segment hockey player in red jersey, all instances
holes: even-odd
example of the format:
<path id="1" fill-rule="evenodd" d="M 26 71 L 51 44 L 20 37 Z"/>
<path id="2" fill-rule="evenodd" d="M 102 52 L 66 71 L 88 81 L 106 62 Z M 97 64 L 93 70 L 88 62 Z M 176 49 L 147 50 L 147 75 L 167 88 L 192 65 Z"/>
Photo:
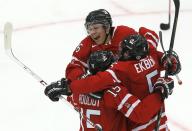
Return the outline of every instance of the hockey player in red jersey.
<path id="1" fill-rule="evenodd" d="M 85 27 L 87 31 L 88 35 L 88 36 L 83 39 L 73 53 L 72 59 L 70 63 L 68 65 L 66 69 L 66 78 L 70 81 L 81 79 L 86 73 L 87 67 L 88 69 L 87 61 L 91 53 L 98 50 L 111 50 L 116 57 L 118 55 L 119 43 L 126 37 L 130 35 L 136 34 L 140 34 L 147 38 L 148 43 L 151 48 L 156 48 L 157 46 L 158 40 L 158 36 L 155 32 L 144 27 L 141 27 L 138 32 L 134 30 L 134 29 L 123 25 L 114 27 L 112 25 L 112 20 L 111 16 L 108 11 L 107 11 L 103 9 L 98 9 L 100 10 L 95 10 L 89 13 L 87 17 L 86 16 Z M 70 97 L 68 97 L 68 100 L 70 101 L 73 99 Z"/>
<path id="2" fill-rule="evenodd" d="M 138 32 L 134 30 L 134 29 L 123 25 L 114 27 L 112 25 L 112 19 L 110 13 L 104 9 L 100 9 L 90 12 L 86 18 L 85 25 L 86 31 L 87 29 L 88 36 L 83 39 L 73 53 L 72 59 L 70 63 L 68 65 L 66 69 L 66 78 L 71 81 L 79 79 L 86 73 L 87 67 L 87 61 L 91 53 L 98 50 L 108 50 L 112 51 L 115 56 L 117 56 L 119 47 L 119 43 L 126 37 L 130 35 L 136 34 L 140 34 L 144 36 L 147 40 L 149 44 L 155 48 L 157 47 L 158 39 L 158 35 L 153 31 L 143 27 L 140 28 Z"/>
<path id="3" fill-rule="evenodd" d="M 158 78 L 162 69 L 161 63 L 166 63 L 167 59 L 162 59 L 165 61 L 160 62 L 162 57 L 163 54 L 154 50 L 148 50 L 148 45 L 144 37 L 139 35 L 135 35 L 129 37 L 123 41 L 121 45 L 120 57 L 119 62 L 112 65 L 113 66 L 106 71 L 100 72 L 93 76 L 90 76 L 84 79 L 73 81 L 70 85 L 71 90 L 74 94 L 79 93 L 88 93 L 97 91 L 102 90 L 108 88 L 113 85 L 120 83 L 124 86 L 126 86 L 131 93 L 135 96 L 142 100 L 148 95 L 155 90 L 162 92 L 163 96 L 166 97 L 171 94 L 171 90 L 165 86 L 170 82 L 169 79 L 162 79 L 164 78 L 158 79 Z M 155 128 L 157 116 L 155 114 L 149 121 L 145 123 L 139 122 L 139 123 L 132 121 L 129 122 L 129 126 L 128 130 L 152 130 Z M 169 73 L 173 74 L 177 74 L 180 70 L 180 63 L 178 58 L 176 54 L 171 54 L 172 58 L 170 58 L 173 64 L 169 69 Z M 138 103 L 132 104 L 122 104 L 122 110 L 128 110 L 125 116 L 130 117 L 134 114 L 133 109 L 137 108 L 140 102 L 138 100 Z M 166 117 L 163 111 L 160 124 L 160 129 L 166 130 Z M 70 86 L 65 81 L 62 88 L 63 88 L 62 93 L 61 92 L 58 94 L 66 94 Z M 51 85 L 47 87 L 58 87 L 55 85 Z M 129 100 L 128 98 L 124 100 L 125 103 Z M 157 82 L 154 86 L 155 80 Z"/>
<path id="4" fill-rule="evenodd" d="M 144 98 L 142 101 L 140 100 L 135 96 L 125 87 L 120 84 L 116 84 L 115 86 L 110 86 L 108 90 L 98 92 L 80 96 L 73 94 L 74 98 L 74 101 L 76 101 L 81 104 L 82 110 L 86 112 L 83 113 L 87 114 L 86 111 L 92 111 L 92 113 L 96 111 L 99 112 L 100 115 L 95 116 L 95 119 L 99 119 L 104 130 L 109 131 L 127 131 L 132 128 L 134 124 L 137 123 L 145 123 L 149 121 L 158 111 L 162 105 L 163 102 L 160 95 L 164 95 L 163 96 L 167 93 L 166 97 L 168 97 L 168 92 L 173 90 L 173 85 L 173 80 L 172 80 L 168 78 L 168 82 L 163 84 L 159 81 L 158 81 L 160 85 L 160 83 L 164 86 L 168 85 L 168 90 L 167 90 L 162 94 L 158 94 L 162 92 L 153 93 Z M 108 51 L 98 51 L 93 53 L 92 53 L 88 61 L 89 68 L 88 68 L 92 75 L 97 73 L 99 71 L 103 71 L 107 69 L 113 60 L 112 61 L 112 56 L 110 52 Z M 91 109 L 91 105 L 95 99 L 97 99 L 97 103 L 94 108 L 92 107 Z M 138 105 L 135 108 L 134 105 Z M 90 105 L 88 109 L 88 106 L 85 105 Z M 74 97 L 77 96 L 77 98 Z"/>
<path id="5" fill-rule="evenodd" d="M 158 36 L 155 32 L 150 30 L 143 27 L 140 28 L 138 33 L 137 32 L 133 29 L 129 27 L 125 26 L 122 26 L 112 27 L 112 20 L 110 15 L 107 11 L 103 9 L 101 9 L 90 12 L 86 19 L 85 26 L 87 30 L 88 36 L 84 39 L 83 39 L 79 45 L 73 53 L 72 61 L 68 64 L 66 71 L 66 77 L 71 83 L 71 81 L 80 79 L 86 72 L 88 66 L 87 64 L 87 60 L 91 53 L 97 50 L 111 50 L 116 56 L 118 51 L 119 47 L 119 44 L 126 36 L 139 33 L 140 34 L 146 37 L 150 47 L 155 48 L 157 47 L 158 40 Z"/>
<path id="6" fill-rule="evenodd" d="M 158 94 L 162 92 L 153 93 L 144 98 L 141 102 L 137 97 L 130 93 L 128 89 L 118 83 L 117 85 L 108 87 L 111 88 L 102 92 L 92 93 L 88 95 L 82 94 L 73 94 L 73 99 L 81 109 L 81 112 L 88 117 L 91 118 L 93 122 L 97 122 L 104 130 L 109 131 L 113 130 L 114 131 L 127 131 L 128 129 L 132 129 L 133 125 L 131 122 L 142 123 L 146 123 L 151 119 L 153 115 L 157 113 L 163 102 L 162 102 L 160 94 Z M 103 71 L 108 68 L 113 61 L 112 53 L 108 51 L 98 51 L 91 54 L 90 58 L 88 63 L 91 74 L 94 74 L 99 71 Z M 46 94 L 53 100 L 56 98 L 54 97 L 59 95 L 55 92 L 49 90 L 56 89 L 51 86 L 45 90 Z M 81 130 L 90 131 L 95 130 L 89 124 L 84 121 L 81 121 Z M 161 85 L 170 87 L 165 91 L 163 95 L 167 93 L 172 90 L 173 86 L 173 82 L 170 78 L 168 82 L 163 84 L 161 81 L 157 81 L 162 84 Z M 137 104 L 136 108 L 131 106 Z M 130 108 L 126 107 L 130 105 Z M 130 122 L 126 121 L 130 120 Z"/>

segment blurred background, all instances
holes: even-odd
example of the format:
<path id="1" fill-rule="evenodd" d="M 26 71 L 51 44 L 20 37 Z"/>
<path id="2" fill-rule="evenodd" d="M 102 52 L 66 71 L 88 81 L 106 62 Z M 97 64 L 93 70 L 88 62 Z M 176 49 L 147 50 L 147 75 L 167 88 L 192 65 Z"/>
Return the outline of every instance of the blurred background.
<path id="1" fill-rule="evenodd" d="M 142 26 L 152 29 L 158 32 L 160 23 L 168 23 L 168 8 L 169 0 L 86 0 L 76 1 L 78 0 L 0 0 L 0 75 L 0 131 L 78 131 L 80 123 L 78 113 L 69 107 L 62 101 L 55 103 L 50 101 L 44 94 L 44 87 L 40 84 L 15 63 L 8 58 L 5 54 L 4 48 L 3 29 L 4 24 L 8 21 L 12 23 L 14 27 L 12 42 L 12 46 L 15 56 L 48 83 L 58 80 L 62 77 L 64 77 L 66 65 L 70 62 L 73 51 L 82 39 L 87 35 L 84 26 L 85 18 L 90 11 L 101 8 L 104 8 L 111 13 L 113 20 L 113 25 L 127 25 L 137 30 Z M 173 93 L 166 102 L 166 113 L 168 117 L 168 125 L 172 131 L 192 131 L 192 105 L 190 101 L 192 92 L 191 83 L 192 64 L 191 60 L 192 56 L 190 43 L 191 45 L 192 15 L 192 0 L 180 0 L 180 11 L 175 41 L 174 49 L 179 55 L 182 65 L 182 70 L 179 75 L 183 82 L 181 86 L 176 83 L 176 87 Z M 163 41 L 166 49 L 168 49 L 172 32 L 171 28 L 163 33 Z M 171 0 L 171 27 L 174 17 L 174 4 Z"/>

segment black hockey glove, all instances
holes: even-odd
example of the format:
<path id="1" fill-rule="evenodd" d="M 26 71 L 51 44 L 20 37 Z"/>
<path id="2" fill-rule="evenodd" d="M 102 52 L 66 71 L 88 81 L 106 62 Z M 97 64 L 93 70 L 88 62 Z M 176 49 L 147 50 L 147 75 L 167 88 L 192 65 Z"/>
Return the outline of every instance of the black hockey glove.
<path id="1" fill-rule="evenodd" d="M 173 52 L 166 52 L 166 55 L 164 54 L 161 60 L 161 62 L 163 65 L 169 76 L 170 75 L 174 75 L 178 74 L 181 70 L 181 65 L 178 55 L 177 56 L 176 52 L 172 51 Z"/>
<path id="2" fill-rule="evenodd" d="M 154 92 L 160 91 L 159 92 L 161 93 L 162 99 L 168 98 L 168 96 L 172 94 L 174 86 L 174 82 L 172 78 L 168 77 L 169 78 L 162 77 L 158 78 L 158 79 L 154 85 Z"/>
<path id="3" fill-rule="evenodd" d="M 47 86 L 44 91 L 45 95 L 49 97 L 52 101 L 58 101 L 60 96 L 63 95 L 67 95 L 67 96 L 71 95 L 71 92 L 69 90 L 69 86 L 68 82 L 69 83 L 67 79 L 63 78 L 61 80 L 54 82 Z"/>

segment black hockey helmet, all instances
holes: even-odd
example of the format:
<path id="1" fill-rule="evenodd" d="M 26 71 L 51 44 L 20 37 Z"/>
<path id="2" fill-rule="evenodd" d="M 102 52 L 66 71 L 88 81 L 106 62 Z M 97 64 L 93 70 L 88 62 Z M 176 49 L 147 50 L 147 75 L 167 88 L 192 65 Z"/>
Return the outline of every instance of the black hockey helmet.
<path id="1" fill-rule="evenodd" d="M 122 41 L 120 45 L 120 48 L 119 55 L 120 53 L 119 60 L 125 61 L 123 60 L 138 60 L 142 58 L 146 57 L 146 55 L 147 55 L 149 51 L 148 44 L 146 38 L 142 36 L 137 34 L 138 35 L 131 35 L 126 38 Z"/>
<path id="2" fill-rule="evenodd" d="M 113 53 L 110 51 L 98 51 L 91 53 L 91 54 L 88 60 L 88 69 L 91 74 L 95 74 L 99 71 L 104 71 L 109 68 L 110 65 L 115 61 Z"/>
<path id="3" fill-rule="evenodd" d="M 112 25 L 112 19 L 110 14 L 107 10 L 103 9 L 97 9 L 99 10 L 95 10 L 91 12 L 90 12 L 86 18 L 85 25 L 86 29 L 87 29 L 89 25 L 101 23 L 99 24 L 103 24 L 105 28 L 109 28 L 108 27 L 110 28 Z"/>

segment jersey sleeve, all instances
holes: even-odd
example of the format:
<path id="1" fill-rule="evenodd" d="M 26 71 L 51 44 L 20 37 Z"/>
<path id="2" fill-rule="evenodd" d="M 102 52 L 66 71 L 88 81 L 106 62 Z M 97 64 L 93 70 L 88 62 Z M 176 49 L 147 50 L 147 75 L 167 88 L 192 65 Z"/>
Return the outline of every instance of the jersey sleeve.
<path id="1" fill-rule="evenodd" d="M 124 34 L 126 38 L 128 36 L 131 35 L 135 35 L 139 33 L 134 29 L 130 27 L 122 25 L 118 27 L 121 29 L 119 30 L 121 35 L 122 34 Z M 122 35 L 122 36 L 123 36 L 124 35 Z"/>
<path id="2" fill-rule="evenodd" d="M 73 53 L 71 62 L 67 65 L 66 71 L 66 75 L 65 73 L 67 79 L 71 81 L 75 80 L 77 79 L 85 73 L 87 69 L 87 60 L 89 56 L 91 51 L 90 42 L 88 38 L 85 38 L 78 46 Z"/>
<path id="3" fill-rule="evenodd" d="M 157 113 L 160 109 L 163 103 L 161 99 L 161 98 L 160 94 L 156 93 L 153 93 L 144 98 L 145 99 L 140 100 L 135 96 L 130 93 L 129 92 L 127 88 L 123 86 L 115 86 L 105 91 L 104 98 L 103 97 L 104 101 L 106 107 L 112 108 L 117 110 L 124 114 L 124 116 L 128 118 L 130 120 L 136 123 L 145 123 L 149 121 L 153 116 L 157 114 Z"/>
<path id="4" fill-rule="evenodd" d="M 88 93 L 100 91 L 105 89 L 110 88 L 108 87 L 115 84 L 115 82 L 113 78 L 110 73 L 109 73 L 105 71 L 103 72 L 99 72 L 95 75 L 89 76 L 83 79 L 77 80 L 72 81 L 70 84 L 70 88 L 73 93 L 83 94 L 87 94 Z"/>
<path id="5" fill-rule="evenodd" d="M 146 38 L 150 48 L 153 49 L 157 49 L 158 44 L 159 40 L 159 38 L 155 31 L 148 29 L 144 27 L 140 27 L 139 30 L 139 34 L 145 37 Z"/>

